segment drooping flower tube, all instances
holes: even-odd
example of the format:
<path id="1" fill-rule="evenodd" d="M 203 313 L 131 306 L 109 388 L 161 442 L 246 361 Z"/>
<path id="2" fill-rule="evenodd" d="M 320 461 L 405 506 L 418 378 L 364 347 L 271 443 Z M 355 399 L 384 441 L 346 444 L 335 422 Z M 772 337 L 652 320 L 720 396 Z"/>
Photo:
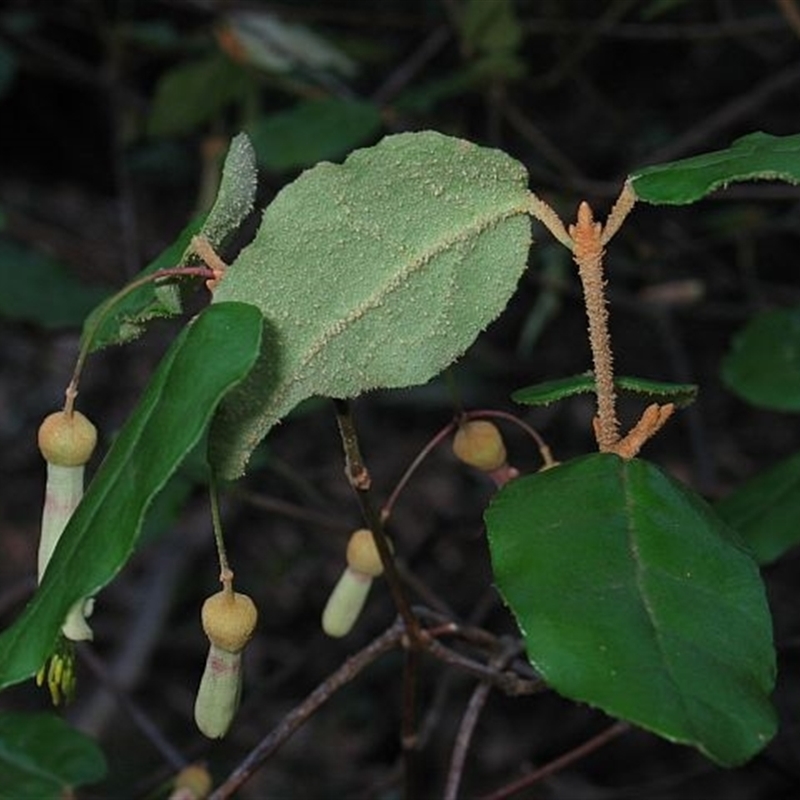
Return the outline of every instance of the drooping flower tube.
<path id="1" fill-rule="evenodd" d="M 38 431 L 39 449 L 47 463 L 47 479 L 38 554 L 38 581 L 41 582 L 53 553 L 61 536 L 83 495 L 85 464 L 89 461 L 97 442 L 96 427 L 80 412 L 72 410 L 55 412 L 46 417 Z M 46 677 L 54 703 L 58 704 L 62 698 L 69 699 L 74 691 L 74 672 L 70 643 L 60 640 L 47 665 L 43 666 L 36 678 L 40 686 Z M 70 641 L 90 640 L 93 635 L 86 618 L 92 613 L 93 598 L 85 598 L 76 602 L 70 610 L 62 627 L 63 636 Z"/>

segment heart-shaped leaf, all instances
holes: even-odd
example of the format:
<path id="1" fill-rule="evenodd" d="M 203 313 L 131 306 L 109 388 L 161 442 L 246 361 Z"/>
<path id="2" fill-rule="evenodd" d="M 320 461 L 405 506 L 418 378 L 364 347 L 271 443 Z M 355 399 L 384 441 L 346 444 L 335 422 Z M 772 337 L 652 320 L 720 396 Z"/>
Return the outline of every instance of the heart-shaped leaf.
<path id="1" fill-rule="evenodd" d="M 776 673 L 770 619 L 763 586 L 755 562 L 713 510 L 699 497 L 648 462 L 597 453 L 509 483 L 496 496 L 485 514 L 497 584 L 523 631 L 530 660 L 554 689 L 568 698 L 586 702 L 675 741 L 692 744 L 721 765 L 740 764 L 762 749 L 775 732 L 776 720 L 769 699 Z"/>
<path id="2" fill-rule="evenodd" d="M 525 168 L 504 153 L 430 131 L 389 136 L 374 147 L 353 152 L 342 165 L 319 164 L 282 190 L 265 212 L 256 238 L 230 267 L 214 299 L 251 301 L 262 310 L 268 327 L 264 359 L 250 378 L 226 401 L 212 429 L 211 452 L 215 466 L 225 478 L 239 477 L 252 450 L 270 428 L 299 402 L 313 395 L 351 397 L 369 389 L 399 387 L 424 383 L 460 356 L 485 326 L 503 310 L 525 266 L 530 239 Z"/>
<path id="3" fill-rule="evenodd" d="M 181 332 L 163 359 L 133 414 L 119 433 L 58 542 L 36 594 L 12 626 L 0 634 L 0 688 L 33 676 L 52 651 L 69 608 L 81 598 L 93 595 L 114 577 L 130 556 L 138 538 L 146 509 L 202 435 L 221 397 L 246 375 L 258 355 L 263 320 L 255 307 L 239 303 L 226 303 L 208 308 Z"/>

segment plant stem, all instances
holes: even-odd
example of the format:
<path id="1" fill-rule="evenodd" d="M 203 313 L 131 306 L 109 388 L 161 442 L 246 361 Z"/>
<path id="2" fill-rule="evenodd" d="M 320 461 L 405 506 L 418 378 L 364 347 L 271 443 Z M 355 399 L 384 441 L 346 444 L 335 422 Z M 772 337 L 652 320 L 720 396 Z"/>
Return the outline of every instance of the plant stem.
<path id="1" fill-rule="evenodd" d="M 625 722 L 617 722 L 585 742 L 518 780 L 488 795 L 483 796 L 480 800 L 504 800 L 523 789 L 527 788 L 564 769 L 571 764 L 592 753 L 630 729 L 630 725 Z"/>
<path id="2" fill-rule="evenodd" d="M 215 274 L 213 270 L 202 267 L 178 267 L 155 271 L 132 281 L 102 303 L 95 315 L 89 328 L 84 332 L 79 353 L 70 382 L 65 393 L 66 398 L 64 412 L 68 415 L 73 415 L 74 401 L 78 393 L 78 386 L 83 367 L 91 350 L 92 340 L 109 314 L 117 304 L 135 290 L 149 283 L 172 277 L 202 277 L 213 280 Z"/>
<path id="3" fill-rule="evenodd" d="M 370 492 L 371 478 L 361 455 L 357 432 L 352 414 L 351 405 L 347 400 L 334 399 L 335 410 L 346 463 L 346 475 L 356 495 L 366 526 L 370 529 L 384 569 L 384 573 L 398 611 L 406 625 L 410 643 L 414 646 L 418 646 L 422 638 L 422 631 L 408 601 L 388 542 L 385 536 L 380 515 L 375 509 Z"/>
<path id="4" fill-rule="evenodd" d="M 579 270 L 579 276 L 582 284 L 587 315 L 597 394 L 597 412 L 595 432 L 600 452 L 612 452 L 619 439 L 619 424 L 616 414 L 616 392 L 613 376 L 613 360 L 608 327 L 608 314 L 605 296 L 605 284 L 603 272 L 603 260 L 602 225 L 594 221 L 591 207 L 583 201 L 579 207 L 576 224 L 571 226 L 569 231 L 573 241 L 573 256 Z"/>
<path id="5" fill-rule="evenodd" d="M 209 493 L 213 530 L 217 550 L 220 569 L 220 580 L 223 584 L 225 591 L 230 594 L 232 590 L 233 573 L 229 565 L 224 540 L 219 503 L 218 485 L 216 478 L 212 470 L 209 485 Z"/>
<path id="6" fill-rule="evenodd" d="M 359 652 L 352 656 L 340 667 L 320 684 L 298 705 L 286 714 L 278 724 L 247 756 L 212 794 L 208 800 L 223 800 L 232 796 L 274 752 L 298 730 L 334 693 L 354 679 L 368 666 L 382 655 L 398 647 L 406 636 L 406 624 L 399 619 L 382 634 Z"/>

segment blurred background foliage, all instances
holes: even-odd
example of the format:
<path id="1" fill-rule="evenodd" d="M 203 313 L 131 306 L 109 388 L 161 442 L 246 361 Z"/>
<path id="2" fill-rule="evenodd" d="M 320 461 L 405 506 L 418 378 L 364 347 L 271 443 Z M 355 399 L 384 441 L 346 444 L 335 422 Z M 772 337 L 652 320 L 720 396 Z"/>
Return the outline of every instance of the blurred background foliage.
<path id="1" fill-rule="evenodd" d="M 627 174 L 638 167 L 724 147 L 735 137 L 757 130 L 786 135 L 800 131 L 800 11 L 794 0 L 609 0 L 329 0 L 270 3 L 202 0 L 82 0 L 58 5 L 8 0 L 0 8 L 0 311 L 4 333 L 1 343 L 0 616 L 10 621 L 32 591 L 43 473 L 33 437 L 40 418 L 62 401 L 83 317 L 110 288 L 121 286 L 164 249 L 214 196 L 221 158 L 231 136 L 244 129 L 254 141 L 261 171 L 259 207 L 307 166 L 373 143 L 387 133 L 431 128 L 504 149 L 528 167 L 532 188 L 569 218 L 584 197 L 604 216 Z M 151 798 L 185 758 L 205 757 L 220 777 L 299 699 L 393 617 L 387 593 L 376 591 L 364 624 L 345 642 L 328 643 L 319 632 L 319 613 L 342 564 L 342 548 L 359 515 L 345 483 L 332 415 L 324 403 L 311 403 L 276 431 L 258 457 L 259 468 L 229 498 L 227 527 L 238 578 L 259 603 L 263 622 L 251 653 L 242 719 L 225 742 L 209 746 L 194 729 L 190 711 L 205 652 L 197 617 L 200 601 L 216 584 L 214 556 L 200 468 L 183 472 L 152 515 L 147 547 L 99 600 L 96 644 L 82 655 L 80 694 L 67 719 L 101 743 L 111 776 L 81 797 Z M 734 187 L 688 209 L 638 208 L 608 256 L 613 329 L 620 372 L 700 385 L 700 398 L 646 452 L 713 499 L 797 449 L 797 416 L 753 407 L 727 390 L 719 369 L 734 336 L 755 313 L 797 308 L 800 204 L 796 188 L 766 183 Z M 720 771 L 693 753 L 634 732 L 548 784 L 546 797 L 794 797 L 800 784 L 798 656 L 796 554 L 767 569 L 780 655 L 782 733 L 763 756 L 738 771 Z M 242 793 L 242 797 L 391 797 L 398 766 L 398 661 L 387 657 L 316 717 Z M 420 600 L 501 633 L 515 630 L 493 591 L 479 514 L 491 490 L 438 449 L 396 510 L 393 531 Z M 521 385 L 584 371 L 589 362 L 578 284 L 567 255 L 537 225 L 530 269 L 509 309 L 460 364 L 455 377 L 464 404 L 516 410 L 508 395 Z M 573 746 L 605 724 L 599 714 L 548 696 L 522 700 L 494 697 L 483 714 L 463 787 L 468 796 L 489 790 Z M 416 391 L 370 395 L 356 405 L 377 493 L 385 497 L 421 446 L 452 416 L 452 396 L 444 380 Z M 160 322 L 142 341 L 92 358 L 80 402 L 109 439 L 129 412 L 176 327 Z M 454 732 L 472 684 L 464 677 L 427 664 L 421 684 L 426 737 L 421 762 L 431 796 L 440 796 Z M 591 399 L 580 399 L 524 413 L 563 459 L 591 449 Z M 29 685 L 0 696 L 0 708 L 47 711 L 47 697 Z M 537 468 L 535 449 L 509 431 L 511 453 L 521 469 Z M 252 234 L 253 219 L 228 255 Z"/>

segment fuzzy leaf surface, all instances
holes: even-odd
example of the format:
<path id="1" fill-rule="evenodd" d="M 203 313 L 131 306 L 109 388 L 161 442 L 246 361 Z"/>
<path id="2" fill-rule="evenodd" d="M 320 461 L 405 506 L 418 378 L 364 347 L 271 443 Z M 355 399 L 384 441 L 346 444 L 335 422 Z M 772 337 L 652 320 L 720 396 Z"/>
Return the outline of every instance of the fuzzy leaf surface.
<path id="1" fill-rule="evenodd" d="M 496 583 L 522 630 L 531 662 L 554 689 L 566 697 L 593 705 L 676 742 L 693 745 L 719 764 L 731 766 L 745 761 L 764 747 L 776 731 L 776 718 L 768 697 L 774 685 L 775 663 L 769 611 L 757 565 L 735 536 L 702 499 L 646 461 L 621 459 L 612 454 L 595 454 L 510 482 L 496 495 L 485 514 Z"/>
<path id="2" fill-rule="evenodd" d="M 377 146 L 353 152 L 342 165 L 319 164 L 282 190 L 266 210 L 256 237 L 232 265 L 215 293 L 215 300 L 240 300 L 258 305 L 266 320 L 264 356 L 250 378 L 229 397 L 212 427 L 211 460 L 224 478 L 241 476 L 251 451 L 277 421 L 310 396 L 353 397 L 369 389 L 402 387 L 426 382 L 464 352 L 481 330 L 503 310 L 525 267 L 531 237 L 527 211 L 527 176 L 523 166 L 503 153 L 429 131 L 385 137 Z"/>
<path id="3" fill-rule="evenodd" d="M 739 396 L 756 406 L 778 411 L 800 411 L 800 308 L 768 311 L 755 316 L 734 338 L 731 348 L 722 362 L 722 377 L 725 384 Z"/>
<path id="4" fill-rule="evenodd" d="M 216 199 L 200 231 L 214 247 L 220 245 L 226 236 L 237 228 L 252 210 L 255 200 L 257 184 L 256 158 L 252 143 L 246 134 L 240 133 L 232 139 L 225 160 Z"/>
<path id="5" fill-rule="evenodd" d="M 640 200 L 654 204 L 686 204 L 695 202 L 710 193 L 731 183 L 750 180 L 778 180 L 795 184 L 800 183 L 800 134 L 780 136 L 757 132 L 736 139 L 729 148 L 669 163 L 646 167 L 632 174 L 629 179 L 636 195 Z"/>
<path id="6" fill-rule="evenodd" d="M 52 651 L 69 608 L 80 598 L 94 595 L 118 573 L 133 552 L 149 505 L 201 437 L 220 398 L 246 375 L 258 355 L 263 320 L 255 307 L 239 303 L 226 303 L 208 308 L 180 333 L 162 360 L 136 408 L 113 443 L 59 541 L 35 595 L 11 627 L 0 634 L 0 688 L 33 676 Z"/>
<path id="7" fill-rule="evenodd" d="M 759 563 L 769 563 L 800 542 L 800 454 L 795 454 L 746 481 L 730 494 L 716 503 L 715 510 L 741 537 L 750 547 Z"/>
<path id="8" fill-rule="evenodd" d="M 58 800 L 71 795 L 76 787 L 97 782 L 106 775 L 106 764 L 104 756 L 94 741 L 84 734 L 72 728 L 60 717 L 47 713 L 18 713 L 5 711 L 0 716 L 0 800 L 19 800 L 24 797 L 39 800 Z"/>

